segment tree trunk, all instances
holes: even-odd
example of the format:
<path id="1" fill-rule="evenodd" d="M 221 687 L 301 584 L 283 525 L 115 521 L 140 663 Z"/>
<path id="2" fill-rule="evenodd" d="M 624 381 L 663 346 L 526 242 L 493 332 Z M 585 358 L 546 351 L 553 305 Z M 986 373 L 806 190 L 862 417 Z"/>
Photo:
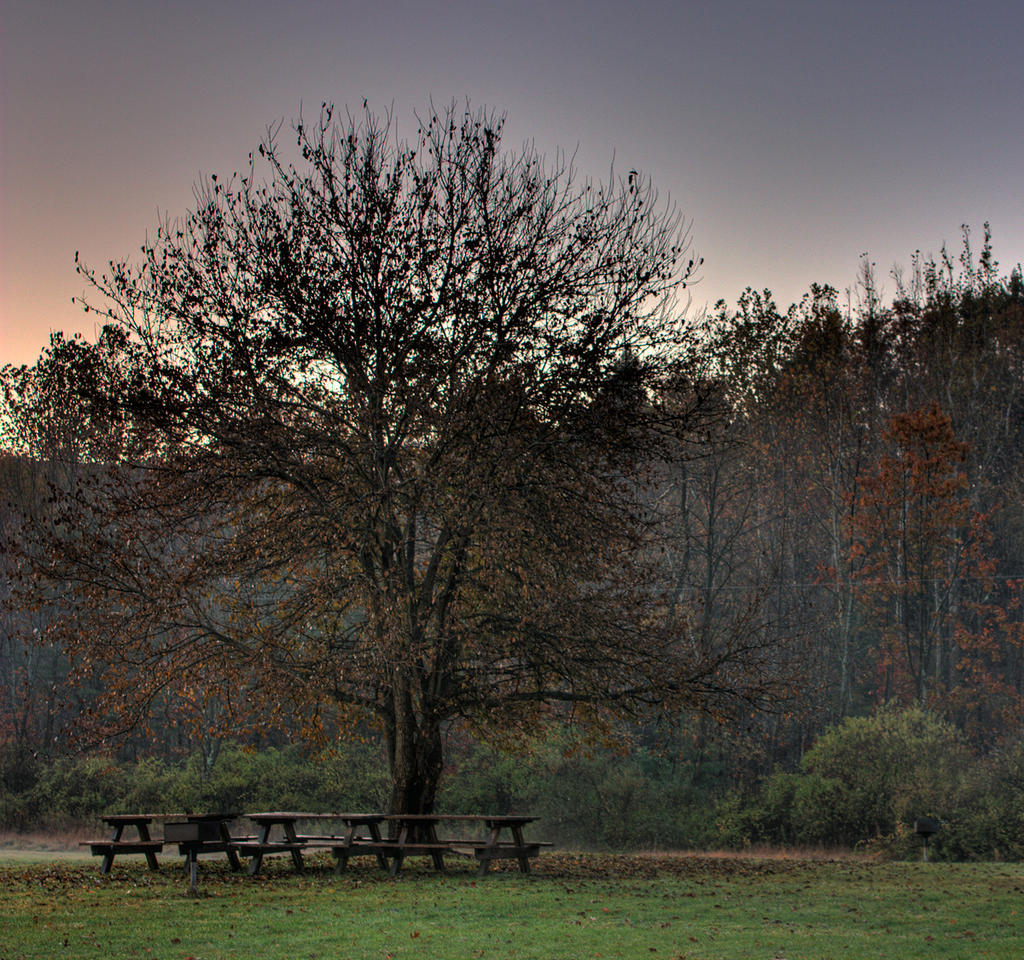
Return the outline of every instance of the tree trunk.
<path id="1" fill-rule="evenodd" d="M 396 737 L 395 746 L 391 756 L 391 773 L 392 781 L 388 812 L 394 814 L 425 814 L 434 812 L 435 801 L 443 767 L 441 734 L 436 724 L 430 729 L 411 729 Z"/>
<path id="2" fill-rule="evenodd" d="M 423 744 L 404 759 L 401 765 L 392 765 L 392 784 L 389 806 L 389 813 L 425 814 L 433 812 L 442 769 L 440 736 L 421 735 Z"/>
<path id="3" fill-rule="evenodd" d="M 425 814 L 434 812 L 434 806 L 443 768 L 443 748 L 440 722 L 432 716 L 418 716 L 414 708 L 408 685 L 404 678 L 396 682 L 393 696 L 394 710 L 387 726 L 386 732 L 391 774 L 391 789 L 388 812 L 392 814 Z"/>

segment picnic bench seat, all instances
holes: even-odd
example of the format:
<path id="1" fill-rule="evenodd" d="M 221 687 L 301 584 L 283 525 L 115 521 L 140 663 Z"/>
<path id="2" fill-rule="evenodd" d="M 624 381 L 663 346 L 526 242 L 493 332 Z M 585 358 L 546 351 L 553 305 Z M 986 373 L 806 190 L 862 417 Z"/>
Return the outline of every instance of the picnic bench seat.
<path id="1" fill-rule="evenodd" d="M 290 853 L 296 873 L 303 871 L 302 851 L 310 845 L 304 841 L 261 841 L 257 839 L 240 843 L 233 843 L 232 847 L 235 852 L 250 859 L 248 871 L 250 875 L 255 875 L 261 868 L 264 855 L 282 853 Z"/>
<path id="2" fill-rule="evenodd" d="M 151 870 L 159 870 L 159 865 L 155 855 L 163 851 L 163 841 L 138 839 L 128 840 L 113 840 L 109 838 L 81 841 L 80 845 L 89 847 L 92 856 L 102 856 L 101 874 L 106 874 L 110 872 L 115 855 L 141 853 L 146 855 L 148 865 Z"/>
<path id="3" fill-rule="evenodd" d="M 412 854 L 428 854 L 432 857 L 434 865 L 437 869 L 444 870 L 443 855 L 451 852 L 449 844 L 444 842 L 404 842 L 367 838 L 355 840 L 349 845 L 341 844 L 332 846 L 332 852 L 337 860 L 336 872 L 340 873 L 346 868 L 348 859 L 354 856 L 367 855 L 377 856 L 379 864 L 385 868 L 387 857 L 392 860 L 388 871 L 393 877 L 401 869 L 405 856 Z"/>
<path id="4" fill-rule="evenodd" d="M 492 860 L 513 859 L 518 861 L 522 872 L 530 873 L 529 860 L 538 857 L 542 847 L 550 847 L 553 843 L 545 841 L 503 841 L 493 842 L 475 840 L 467 842 L 454 841 L 450 845 L 450 850 L 453 854 L 477 858 L 480 876 L 486 874 Z"/>
<path id="5" fill-rule="evenodd" d="M 277 841 L 261 842 L 255 838 L 231 843 L 235 850 L 242 855 L 249 856 L 259 853 L 266 854 L 271 853 L 288 852 L 292 850 L 301 850 L 311 845 L 304 841 L 291 842 L 287 841 Z"/>
<path id="6" fill-rule="evenodd" d="M 553 842 L 541 841 L 525 841 L 522 845 L 512 841 L 502 841 L 496 844 L 489 844 L 485 841 L 472 840 L 474 841 L 451 841 L 447 844 L 451 852 L 460 855 L 480 857 L 482 852 L 488 854 L 489 859 L 515 858 L 521 855 L 516 851 L 526 851 L 524 855 L 532 858 L 538 856 L 541 847 L 551 847 Z"/>
<path id="7" fill-rule="evenodd" d="M 354 838 L 351 843 L 331 845 L 331 850 L 337 861 L 336 872 L 341 873 L 346 869 L 348 860 L 355 856 L 377 856 L 380 865 L 384 868 L 386 859 L 390 859 L 389 872 L 393 877 L 399 872 L 407 855 L 430 855 L 437 869 L 444 869 L 443 856 L 452 855 L 475 858 L 478 862 L 481 875 L 487 872 L 492 860 L 513 859 L 518 861 L 523 872 L 529 872 L 529 860 L 538 856 L 542 847 L 550 847 L 553 843 L 544 841 L 501 841 L 494 843 L 483 840 L 451 840 L 431 842 L 401 842 L 397 840 L 378 840 L 371 838 Z"/>

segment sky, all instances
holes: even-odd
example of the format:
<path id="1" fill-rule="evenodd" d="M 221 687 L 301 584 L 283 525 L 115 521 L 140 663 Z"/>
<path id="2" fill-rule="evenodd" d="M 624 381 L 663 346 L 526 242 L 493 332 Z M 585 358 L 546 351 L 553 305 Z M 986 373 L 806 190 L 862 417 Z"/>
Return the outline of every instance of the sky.
<path id="1" fill-rule="evenodd" d="M 76 250 L 91 267 L 134 256 L 162 219 L 186 214 L 201 176 L 239 171 L 271 123 L 317 113 L 321 102 L 394 111 L 401 132 L 415 133 L 414 111 L 456 99 L 507 113 L 505 144 L 514 150 L 528 139 L 550 157 L 560 148 L 576 151 L 578 168 L 595 178 L 640 168 L 692 224 L 693 249 L 705 260 L 688 309 L 692 315 L 722 299 L 733 305 L 744 288 L 770 289 L 784 309 L 816 282 L 851 289 L 864 254 L 876 265 L 884 296 L 896 291 L 888 271 L 921 252 L 959 251 L 963 223 L 979 246 L 984 221 L 991 222 L 995 254 L 1004 273 L 1024 259 L 1024 67 L 1021 0 L 807 0 L 748 2 L 737 0 L 586 0 L 363 0 L 0 0 L 0 364 L 34 362 L 54 329 L 93 337 L 95 320 L 70 301 L 85 291 L 73 264 Z"/>

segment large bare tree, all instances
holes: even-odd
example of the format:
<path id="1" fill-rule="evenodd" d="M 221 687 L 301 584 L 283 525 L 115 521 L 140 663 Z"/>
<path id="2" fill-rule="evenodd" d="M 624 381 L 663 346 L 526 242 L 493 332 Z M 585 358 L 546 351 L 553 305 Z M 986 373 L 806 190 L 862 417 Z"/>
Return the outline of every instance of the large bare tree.
<path id="1" fill-rule="evenodd" d="M 394 811 L 431 811 L 442 766 L 444 725 L 462 719 L 480 733 L 506 735 L 542 722 L 560 703 L 586 719 L 653 704 L 716 711 L 771 694 L 766 647 L 753 625 L 709 639 L 690 628 L 662 573 L 660 518 L 650 491 L 666 458 L 703 425 L 703 396 L 691 363 L 698 344 L 678 313 L 679 294 L 696 271 L 684 218 L 635 170 L 602 184 L 581 178 L 564 155 L 548 162 L 531 146 L 502 153 L 502 117 L 453 106 L 419 117 L 415 138 L 402 141 L 391 116 L 336 117 L 327 104 L 313 123 L 297 122 L 294 148 L 270 130 L 244 176 L 205 181 L 184 221 L 164 223 L 138 263 L 112 263 L 105 274 L 81 268 L 101 296 L 87 305 L 106 317 L 105 352 L 116 360 L 82 400 L 111 427 L 106 464 L 69 503 L 49 575 L 76 591 L 73 616 L 54 626 L 78 661 L 105 672 L 106 711 L 133 724 L 170 686 L 231 724 L 246 716 L 314 731 L 326 721 L 367 719 L 384 731 L 391 761 Z"/>

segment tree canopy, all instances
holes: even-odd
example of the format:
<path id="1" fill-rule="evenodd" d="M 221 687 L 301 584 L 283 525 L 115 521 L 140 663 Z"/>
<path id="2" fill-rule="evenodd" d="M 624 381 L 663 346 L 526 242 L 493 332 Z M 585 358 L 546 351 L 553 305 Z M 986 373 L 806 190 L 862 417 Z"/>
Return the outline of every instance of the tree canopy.
<path id="1" fill-rule="evenodd" d="M 51 626 L 81 670 L 99 672 L 105 693 L 96 718 L 137 725 L 170 690 L 205 725 L 254 721 L 290 725 L 306 737 L 361 719 L 383 730 L 391 764 L 393 810 L 430 811 L 440 775 L 445 724 L 463 720 L 480 734 L 514 738 L 561 704 L 592 721 L 609 711 L 686 706 L 711 713 L 775 694 L 767 636 L 751 619 L 717 632 L 691 629 L 688 609 L 675 601 L 664 558 L 668 519 L 657 498 L 664 467 L 706 429 L 714 396 L 694 363 L 700 344 L 679 314 L 679 294 L 697 270 L 684 218 L 636 171 L 602 184 L 581 178 L 565 155 L 548 162 L 530 145 L 502 153 L 502 117 L 453 106 L 420 117 L 413 141 L 401 140 L 392 116 L 337 117 L 326 103 L 315 123 L 296 122 L 294 157 L 271 128 L 243 176 L 211 177 L 196 189 L 196 208 L 181 221 L 163 223 L 138 262 L 113 262 L 105 273 L 79 267 L 100 296 L 86 304 L 108 323 L 79 390 L 92 430 L 91 467 L 67 488 L 45 554 L 37 544 L 36 564 L 73 597 Z"/>

